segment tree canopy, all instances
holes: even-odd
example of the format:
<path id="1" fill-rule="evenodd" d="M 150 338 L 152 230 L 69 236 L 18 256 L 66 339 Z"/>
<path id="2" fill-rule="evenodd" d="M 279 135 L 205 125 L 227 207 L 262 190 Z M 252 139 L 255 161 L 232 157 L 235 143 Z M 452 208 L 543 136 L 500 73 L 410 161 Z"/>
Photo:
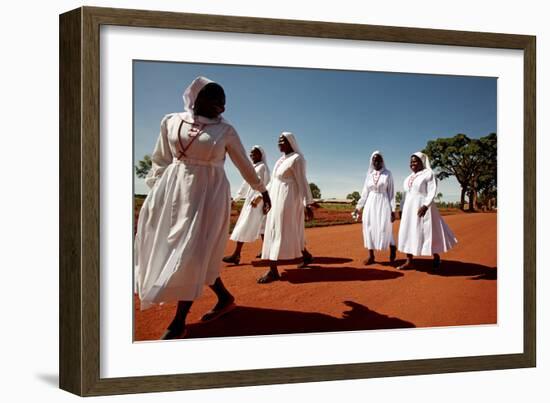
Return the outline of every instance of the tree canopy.
<path id="1" fill-rule="evenodd" d="M 469 196 L 469 209 L 473 210 L 477 207 L 479 191 L 485 195 L 487 200 L 496 198 L 496 191 L 497 137 L 494 132 L 487 136 L 476 139 L 472 139 L 464 134 L 458 134 L 450 138 L 439 138 L 435 140 L 429 141 L 423 152 L 428 155 L 431 165 L 439 180 L 443 180 L 449 177 L 454 176 L 461 186 L 461 208 L 464 209 L 465 195 Z"/>
<path id="2" fill-rule="evenodd" d="M 135 167 L 135 171 L 137 176 L 140 178 L 145 178 L 152 167 L 152 163 L 151 158 L 149 155 L 145 155 L 142 160 L 138 161 L 138 163 Z"/>
<path id="3" fill-rule="evenodd" d="M 314 183 L 309 183 L 310 188 L 312 195 L 313 198 L 316 199 L 320 199 L 321 197 L 321 191 L 319 187 Z"/>
<path id="4" fill-rule="evenodd" d="M 358 191 L 354 191 L 346 196 L 346 199 L 352 200 L 352 205 L 356 205 L 359 200 L 361 196 L 359 192 Z"/>

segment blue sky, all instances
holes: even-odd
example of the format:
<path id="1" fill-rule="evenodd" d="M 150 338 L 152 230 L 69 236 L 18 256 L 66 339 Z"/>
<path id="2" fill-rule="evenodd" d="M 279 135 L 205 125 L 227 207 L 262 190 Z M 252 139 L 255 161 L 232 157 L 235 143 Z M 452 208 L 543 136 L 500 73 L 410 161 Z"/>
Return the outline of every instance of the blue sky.
<path id="1" fill-rule="evenodd" d="M 134 61 L 134 163 L 152 152 L 158 136 L 160 119 L 166 114 L 183 110 L 182 94 L 187 85 L 198 75 L 203 75 L 221 84 L 225 89 L 227 100 L 224 117 L 233 124 L 247 149 L 258 143 L 266 149 L 270 168 L 280 156 L 276 143 L 281 131 L 293 131 L 306 158 L 308 180 L 319 185 L 323 197 L 345 198 L 348 193 L 361 189 L 371 153 L 377 149 L 382 152 L 388 169 L 392 170 L 397 190 L 402 190 L 403 181 L 409 173 L 408 161 L 411 154 L 425 147 L 428 140 L 464 133 L 473 138 L 481 137 L 497 130 L 497 78 L 305 69 L 140 61 Z M 440 182 L 440 190 L 445 201 L 457 201 L 460 197 L 460 189 L 454 177 Z M 226 172 L 234 194 L 243 179 L 228 158 Z M 145 194 L 148 190 L 142 180 L 135 177 L 135 193 Z"/>

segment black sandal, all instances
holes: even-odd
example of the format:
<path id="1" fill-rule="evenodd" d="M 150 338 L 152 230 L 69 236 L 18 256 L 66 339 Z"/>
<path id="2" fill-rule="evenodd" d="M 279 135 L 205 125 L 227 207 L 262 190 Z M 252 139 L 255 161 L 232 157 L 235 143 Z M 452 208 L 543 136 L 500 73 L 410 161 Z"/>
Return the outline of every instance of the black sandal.
<path id="1" fill-rule="evenodd" d="M 307 253 L 303 255 L 303 262 L 296 267 L 299 268 L 304 268 L 308 266 L 313 262 L 313 257 L 311 254 Z"/>
<path id="2" fill-rule="evenodd" d="M 373 257 L 369 257 L 369 258 L 362 261 L 363 265 L 367 266 L 371 265 L 375 263 L 375 258 Z"/>
<path id="3" fill-rule="evenodd" d="M 183 329 L 182 327 L 168 327 L 164 333 L 161 337 L 160 340 L 168 340 L 181 339 L 186 337 L 188 333 L 188 331 L 186 327 L 184 325 Z"/>
<path id="4" fill-rule="evenodd" d="M 270 270 L 257 280 L 257 283 L 261 284 L 265 284 L 270 283 L 276 281 L 280 279 L 280 277 L 279 273 L 276 274 L 272 271 Z"/>
<path id="5" fill-rule="evenodd" d="M 201 317 L 201 322 L 207 322 L 212 321 L 221 317 L 230 312 L 236 308 L 236 303 L 233 301 L 226 305 L 222 308 L 217 310 L 212 310 L 208 312 Z"/>
<path id="6" fill-rule="evenodd" d="M 222 261 L 228 263 L 232 263 L 236 265 L 238 265 L 240 262 L 240 255 L 231 255 L 222 258 Z"/>

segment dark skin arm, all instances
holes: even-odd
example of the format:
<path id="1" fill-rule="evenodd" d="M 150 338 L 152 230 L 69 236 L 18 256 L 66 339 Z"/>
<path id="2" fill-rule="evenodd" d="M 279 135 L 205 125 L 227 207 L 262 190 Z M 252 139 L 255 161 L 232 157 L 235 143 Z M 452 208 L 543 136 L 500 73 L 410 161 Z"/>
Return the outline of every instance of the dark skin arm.
<path id="1" fill-rule="evenodd" d="M 259 195 L 251 201 L 251 205 L 253 208 L 257 207 L 258 203 L 262 200 L 263 200 L 263 197 L 260 195 Z"/>
<path id="2" fill-rule="evenodd" d="M 307 221 L 311 221 L 314 217 L 314 215 L 313 210 L 311 205 L 307 205 L 305 208 L 305 220 Z"/>
<path id="3" fill-rule="evenodd" d="M 428 207 L 426 206 L 421 206 L 418 210 L 418 217 L 424 217 L 428 209 Z"/>
<path id="4" fill-rule="evenodd" d="M 308 204 L 305 208 L 305 217 L 306 221 L 308 221 L 313 220 L 314 216 L 314 209 L 320 207 L 318 203 L 314 202 L 315 203 Z"/>
<path id="5" fill-rule="evenodd" d="M 268 192 L 266 189 L 266 191 L 262 193 L 262 198 L 264 203 L 263 208 L 263 213 L 266 214 L 270 211 L 271 207 L 271 200 Z"/>

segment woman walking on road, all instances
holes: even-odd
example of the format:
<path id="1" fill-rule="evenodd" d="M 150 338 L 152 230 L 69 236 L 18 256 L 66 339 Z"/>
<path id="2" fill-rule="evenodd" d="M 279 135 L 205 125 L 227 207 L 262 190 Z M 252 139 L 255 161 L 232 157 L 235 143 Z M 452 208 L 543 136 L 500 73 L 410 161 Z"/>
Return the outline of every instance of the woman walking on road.
<path id="1" fill-rule="evenodd" d="M 369 253 L 369 257 L 363 263 L 366 265 L 374 264 L 375 260 L 374 250 L 385 250 L 390 247 L 390 261 L 393 263 L 396 257 L 396 248 L 392 230 L 392 224 L 395 219 L 395 197 L 393 177 L 390 171 L 386 168 L 382 154 L 378 151 L 374 151 L 371 156 L 368 170 L 360 198 L 355 209 L 355 214 L 362 213 L 362 224 L 364 245 Z"/>
<path id="2" fill-rule="evenodd" d="M 262 180 L 258 177 L 234 128 L 220 116 L 225 111 L 225 94 L 222 86 L 203 77 L 198 77 L 186 89 L 183 96 L 186 111 L 167 115 L 162 119 L 159 137 L 152 155 L 152 168 L 145 181 L 151 189 L 140 212 L 135 240 L 135 288 L 141 302 L 142 310 L 155 303 L 178 302 L 175 315 L 162 338 L 171 339 L 185 335 L 185 320 L 193 301 L 201 295 L 205 284 L 215 292 L 218 300 L 212 310 L 203 316 L 203 320 L 212 320 L 226 313 L 235 306 L 234 297 L 225 287 L 220 277 L 220 266 L 228 235 L 230 211 L 230 187 L 224 169 L 225 157 L 227 153 L 250 186 L 262 194 L 265 211 L 270 209 L 270 199 Z"/>

